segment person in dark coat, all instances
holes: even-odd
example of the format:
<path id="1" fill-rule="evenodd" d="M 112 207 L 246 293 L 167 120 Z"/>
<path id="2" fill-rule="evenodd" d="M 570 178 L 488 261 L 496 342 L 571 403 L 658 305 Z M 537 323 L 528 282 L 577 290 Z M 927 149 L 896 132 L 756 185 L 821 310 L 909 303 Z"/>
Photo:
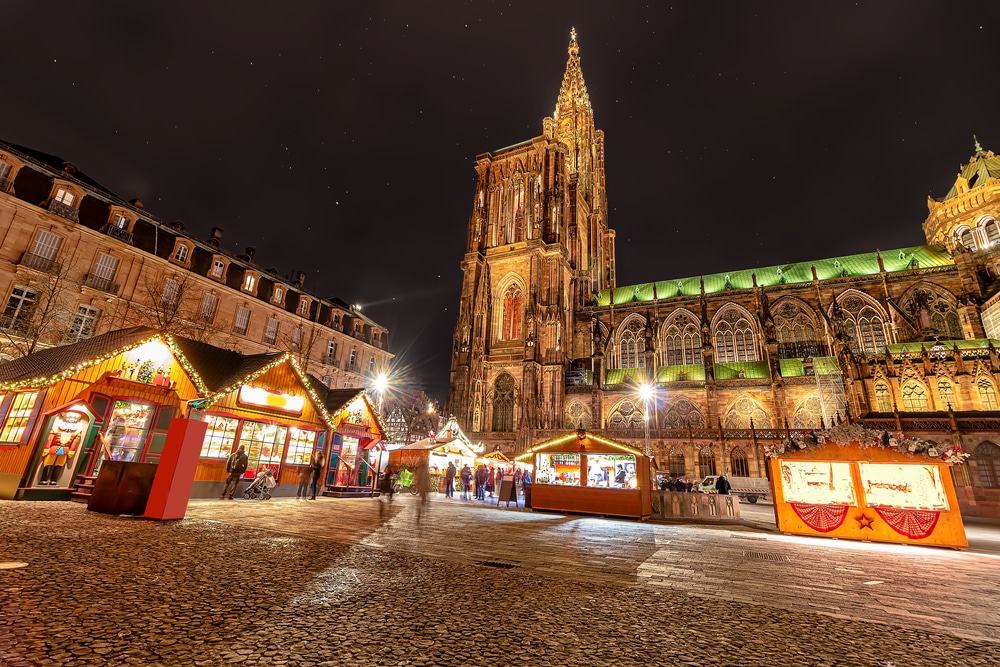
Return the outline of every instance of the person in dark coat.
<path id="1" fill-rule="evenodd" d="M 457 469 L 454 462 L 449 462 L 446 472 L 446 498 L 453 498 L 454 494 L 455 478 L 457 474 Z"/>
<path id="2" fill-rule="evenodd" d="M 246 470 L 248 465 L 248 458 L 243 445 L 240 445 L 236 451 L 227 460 L 226 468 L 227 474 L 227 478 L 223 493 L 220 497 L 221 500 L 225 498 L 232 499 L 237 492 L 239 481 Z"/>
<path id="3" fill-rule="evenodd" d="M 470 500 L 471 485 L 473 478 L 473 473 L 471 469 L 468 465 L 464 465 L 461 471 L 460 475 L 462 483 L 462 499 L 466 500 Z"/>
<path id="4" fill-rule="evenodd" d="M 728 480 L 724 474 L 718 477 L 715 487 L 719 495 L 731 495 L 731 486 Z"/>
<path id="5" fill-rule="evenodd" d="M 314 453 L 314 454 L 310 464 L 311 484 L 311 493 L 310 500 L 316 500 L 318 483 L 323 471 L 323 455 L 319 452 Z"/>

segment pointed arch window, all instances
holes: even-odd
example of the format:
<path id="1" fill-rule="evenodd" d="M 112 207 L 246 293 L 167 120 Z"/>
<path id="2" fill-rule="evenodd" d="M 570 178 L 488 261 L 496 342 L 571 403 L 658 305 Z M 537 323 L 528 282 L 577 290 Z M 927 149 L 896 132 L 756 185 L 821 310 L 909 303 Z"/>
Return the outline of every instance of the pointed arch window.
<path id="1" fill-rule="evenodd" d="M 716 462 L 711 448 L 707 446 L 701 449 L 698 456 L 699 472 L 702 478 L 712 475 L 716 475 Z"/>
<path id="2" fill-rule="evenodd" d="M 732 476 L 740 477 L 750 477 L 749 465 L 746 453 L 744 452 L 742 448 L 737 447 L 732 450 L 730 454 Z"/>
<path id="3" fill-rule="evenodd" d="M 955 401 L 953 386 L 949 380 L 943 378 L 938 380 L 937 386 L 940 399 L 939 409 L 944 410 L 957 407 Z"/>
<path id="4" fill-rule="evenodd" d="M 985 378 L 980 378 L 977 384 L 977 389 L 979 394 L 981 405 L 983 410 L 995 411 L 998 410 L 998 404 L 995 389 L 992 383 Z"/>
<path id="5" fill-rule="evenodd" d="M 644 337 L 645 325 L 638 319 L 631 319 L 624 328 L 619 339 L 620 363 L 620 368 L 644 368 L 645 356 L 645 341 Z"/>
<path id="6" fill-rule="evenodd" d="M 886 413 L 894 411 L 893 410 L 888 386 L 883 383 L 877 383 L 875 386 L 875 394 L 878 412 Z"/>
<path id="7" fill-rule="evenodd" d="M 844 329 L 850 340 L 850 349 L 856 354 L 877 354 L 885 348 L 887 342 L 886 338 L 884 320 L 881 314 L 867 302 L 859 296 L 853 295 L 844 299 L 841 305 L 844 313 Z"/>
<path id="8" fill-rule="evenodd" d="M 608 418 L 608 429 L 615 430 L 644 430 L 644 414 L 641 406 L 629 400 L 624 400 L 611 412 Z"/>
<path id="9" fill-rule="evenodd" d="M 1000 488 L 1000 447 L 991 442 L 987 441 L 978 445 L 975 450 L 975 460 L 977 469 L 978 469 L 982 486 L 989 488 Z"/>
<path id="10" fill-rule="evenodd" d="M 492 431 L 497 432 L 509 432 L 514 430 L 514 411 L 516 388 L 516 383 L 513 377 L 507 373 L 503 373 L 496 380 L 494 386 Z"/>
<path id="11" fill-rule="evenodd" d="M 504 293 L 502 301 L 502 327 L 500 340 L 517 340 L 521 338 L 522 321 L 523 311 L 523 293 L 518 285 L 510 285 Z"/>
<path id="12" fill-rule="evenodd" d="M 920 412 L 929 410 L 927 394 L 924 386 L 916 381 L 905 382 L 902 388 L 902 393 L 903 409 L 906 411 L 915 411 Z"/>
<path id="13" fill-rule="evenodd" d="M 816 355 L 818 348 L 817 338 L 813 321 L 801 306 L 790 302 L 786 302 L 776 310 L 774 317 L 779 347 L 779 357 L 784 358 L 799 358 Z"/>
<path id="14" fill-rule="evenodd" d="M 748 319 L 736 310 L 730 310 L 717 325 L 715 335 L 716 354 L 719 362 L 735 362 L 756 361 L 757 359 L 753 328 Z"/>
<path id="15" fill-rule="evenodd" d="M 668 461 L 669 473 L 671 477 L 683 477 L 686 473 L 686 466 L 684 454 L 678 448 L 672 448 L 669 453 Z"/>
<path id="16" fill-rule="evenodd" d="M 703 363 L 702 354 L 702 344 L 700 331 L 694 322 L 685 316 L 679 316 L 673 320 L 668 327 L 664 336 L 664 347 L 665 361 L 668 366 Z"/>

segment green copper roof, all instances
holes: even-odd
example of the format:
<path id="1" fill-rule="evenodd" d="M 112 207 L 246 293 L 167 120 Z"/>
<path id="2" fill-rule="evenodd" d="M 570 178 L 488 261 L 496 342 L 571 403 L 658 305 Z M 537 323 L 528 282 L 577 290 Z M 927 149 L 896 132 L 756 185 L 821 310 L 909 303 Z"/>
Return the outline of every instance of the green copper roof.
<path id="1" fill-rule="evenodd" d="M 989 178 L 1000 179 L 1000 156 L 994 155 L 993 151 L 983 151 L 977 141 L 976 146 L 976 152 L 968 164 L 963 167 L 959 175 L 968 181 L 969 189 L 984 185 Z M 942 201 L 946 201 L 960 195 L 954 184 Z"/>
<path id="2" fill-rule="evenodd" d="M 661 383 L 679 381 L 705 381 L 705 369 L 703 364 L 687 364 L 685 365 L 664 366 L 658 367 L 657 376 L 657 382 Z M 683 372 L 683 377 L 680 376 Z"/>
<path id="3" fill-rule="evenodd" d="M 957 344 L 958 350 L 984 349 L 988 349 L 991 339 L 968 339 L 970 340 L 942 341 L 938 341 L 945 346 L 952 351 Z M 935 343 L 926 341 L 924 342 L 912 342 L 892 344 L 887 346 L 888 352 L 892 353 L 915 352 L 920 352 L 922 345 L 928 352 Z M 1000 349 L 1000 340 L 992 339 L 992 343 L 994 347 Z"/>
<path id="4" fill-rule="evenodd" d="M 608 369 L 605 380 L 605 385 L 612 385 L 624 383 L 626 377 L 628 377 L 637 384 L 641 384 L 645 382 L 645 368 L 617 368 L 615 369 Z"/>
<path id="5" fill-rule="evenodd" d="M 615 305 L 650 301 L 655 297 L 661 300 L 678 297 L 698 296 L 700 292 L 700 280 L 704 279 L 706 293 L 711 294 L 731 290 L 751 289 L 753 285 L 752 274 L 756 274 L 758 285 L 768 287 L 783 284 L 807 283 L 812 280 L 812 267 L 815 266 L 818 279 L 825 280 L 850 276 L 875 275 L 879 274 L 878 251 L 819 260 L 753 269 L 749 269 L 621 287 L 594 293 L 593 304 L 599 306 Z M 888 273 L 918 268 L 929 268 L 954 265 L 954 261 L 949 253 L 941 246 L 917 246 L 881 252 L 883 263 Z"/>
<path id="6" fill-rule="evenodd" d="M 752 362 L 737 362 L 719 363 L 715 364 L 715 375 L 717 380 L 739 379 L 739 372 L 742 370 L 746 379 L 765 379 L 770 377 L 767 361 L 754 361 Z"/>
<path id="7" fill-rule="evenodd" d="M 802 359 L 779 359 L 781 377 L 798 377 L 805 376 Z M 814 357 L 814 374 L 823 375 L 839 372 L 840 368 L 835 357 Z"/>

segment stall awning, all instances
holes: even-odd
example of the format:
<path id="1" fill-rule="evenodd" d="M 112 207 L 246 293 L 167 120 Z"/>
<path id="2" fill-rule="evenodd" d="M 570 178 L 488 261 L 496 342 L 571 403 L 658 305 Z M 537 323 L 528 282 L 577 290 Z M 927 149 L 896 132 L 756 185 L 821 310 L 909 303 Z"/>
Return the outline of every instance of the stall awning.
<path id="1" fill-rule="evenodd" d="M 360 448 L 364 450 L 369 450 L 376 449 L 374 450 L 384 451 L 385 449 L 384 443 L 382 439 L 377 439 L 369 437 L 360 439 L 359 444 Z"/>

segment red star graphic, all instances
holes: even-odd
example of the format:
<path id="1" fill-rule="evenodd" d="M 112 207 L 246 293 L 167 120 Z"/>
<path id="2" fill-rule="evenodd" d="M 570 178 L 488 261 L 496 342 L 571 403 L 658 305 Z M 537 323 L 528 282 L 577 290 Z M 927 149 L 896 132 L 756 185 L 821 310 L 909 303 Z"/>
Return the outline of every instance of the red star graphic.
<path id="1" fill-rule="evenodd" d="M 858 516 L 854 518 L 859 524 L 859 529 L 866 529 L 872 530 L 872 524 L 874 521 L 874 517 L 869 517 L 863 512 Z"/>

